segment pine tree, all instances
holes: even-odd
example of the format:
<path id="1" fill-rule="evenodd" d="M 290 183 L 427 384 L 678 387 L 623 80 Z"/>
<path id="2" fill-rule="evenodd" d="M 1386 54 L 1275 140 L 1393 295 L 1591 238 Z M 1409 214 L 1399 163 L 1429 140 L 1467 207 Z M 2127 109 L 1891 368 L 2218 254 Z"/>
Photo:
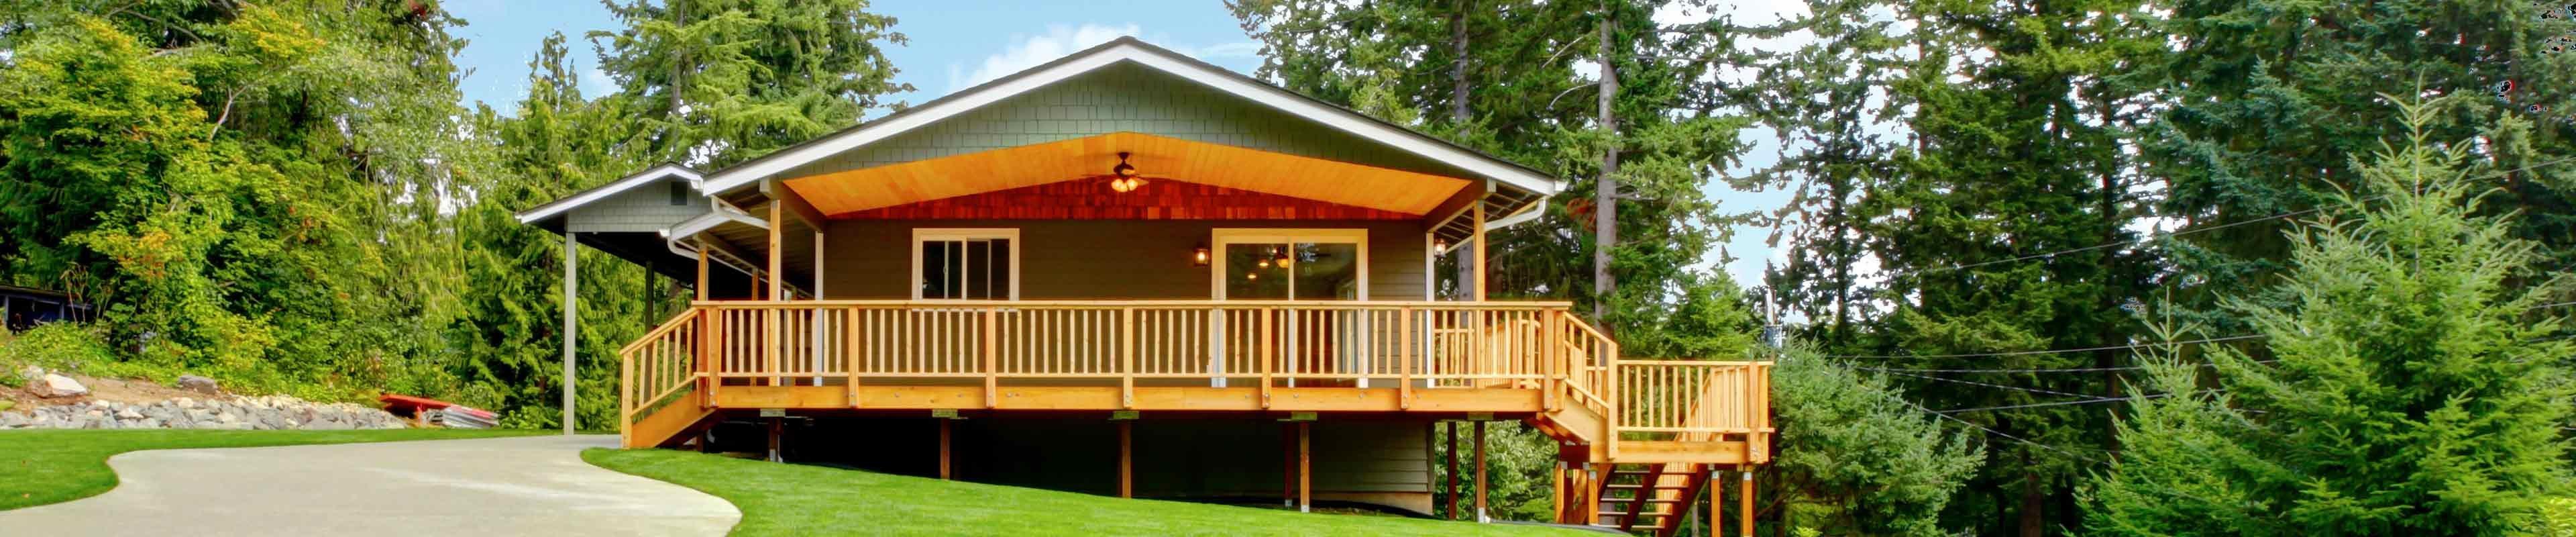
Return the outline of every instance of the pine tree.
<path id="1" fill-rule="evenodd" d="M 866 111 L 884 106 L 880 96 L 913 90 L 910 85 L 892 82 L 898 71 L 883 55 L 883 46 L 907 43 L 905 35 L 891 31 L 895 18 L 868 12 L 866 0 L 780 2 L 757 0 L 668 0 L 663 2 L 602 0 L 625 27 L 615 32 L 593 31 L 588 37 L 603 49 L 600 67 L 620 84 L 619 107 L 642 121 L 635 140 L 649 147 L 653 159 L 719 168 L 854 125 Z"/>
<path id="2" fill-rule="evenodd" d="M 2563 275 L 2528 286 L 2516 285 L 2541 276 L 2542 244 L 2515 236 L 2516 223 L 2486 205 L 2509 196 L 2493 185 L 2504 177 L 2494 156 L 2473 154 L 2473 144 L 2439 139 L 2435 127 L 2465 102 L 2455 97 L 2395 107 L 2409 130 L 2402 146 L 2384 146 L 2370 164 L 2354 167 L 2361 190 L 2332 198 L 2343 214 L 2307 219 L 2286 238 L 2291 255 L 2280 294 L 2293 298 L 2285 304 L 2240 299 L 2231 303 L 2263 336 L 2269 362 L 2233 348 L 2213 351 L 2214 387 L 2197 390 L 2193 365 L 2166 359 L 2153 387 L 2171 398 L 2137 401 L 2136 417 L 2121 426 L 2131 448 L 2116 466 L 2095 480 L 2087 528 L 2105 535 L 2518 535 L 2536 527 L 2549 500 L 2567 491 L 2570 461 L 2559 427 L 2570 419 L 2566 356 L 2576 355 L 2576 344 L 2550 335 L 2568 324 L 2562 310 L 2533 310 L 2566 289 Z"/>

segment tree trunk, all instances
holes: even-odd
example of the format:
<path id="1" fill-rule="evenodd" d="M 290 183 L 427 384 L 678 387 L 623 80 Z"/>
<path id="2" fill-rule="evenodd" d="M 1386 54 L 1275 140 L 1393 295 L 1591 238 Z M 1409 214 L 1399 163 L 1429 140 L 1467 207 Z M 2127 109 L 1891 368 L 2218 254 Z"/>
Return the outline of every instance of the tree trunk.
<path id="1" fill-rule="evenodd" d="M 1458 0 L 1450 17 L 1451 34 L 1454 59 L 1451 69 L 1451 119 L 1457 125 L 1463 126 L 1469 122 L 1471 112 L 1469 102 L 1470 88 L 1466 72 L 1469 61 L 1469 40 L 1467 26 L 1467 13 L 1474 6 L 1470 0 Z"/>
<path id="2" fill-rule="evenodd" d="M 2018 515 L 2019 534 L 2025 537 L 2043 537 L 2045 528 L 2044 505 L 2047 497 L 2040 482 L 2042 476 L 2035 470 L 2024 470 L 2020 507 Z M 2021 462 L 2026 469 L 2031 467 L 2029 448 L 2024 448 L 2021 453 Z"/>
<path id="3" fill-rule="evenodd" d="M 1613 106 L 1619 84 L 1612 58 L 1613 48 L 1613 13 L 1604 1 L 1598 24 L 1598 61 L 1600 68 L 1598 95 L 1598 110 L 1600 127 L 1612 140 L 1604 151 L 1595 194 L 1595 233 L 1596 245 L 1593 255 L 1594 282 L 1597 295 L 1596 316 L 1606 312 L 1608 302 L 1614 296 L 1616 281 L 1611 271 L 1612 253 L 1617 243 L 1617 183 L 1615 177 L 1618 165 L 1618 128 Z"/>

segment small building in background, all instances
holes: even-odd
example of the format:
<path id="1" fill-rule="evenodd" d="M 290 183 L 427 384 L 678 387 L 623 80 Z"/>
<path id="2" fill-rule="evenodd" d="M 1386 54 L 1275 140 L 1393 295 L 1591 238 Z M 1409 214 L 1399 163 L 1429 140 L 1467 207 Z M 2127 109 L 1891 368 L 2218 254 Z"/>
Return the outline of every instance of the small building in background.
<path id="1" fill-rule="evenodd" d="M 95 310 L 89 305 L 61 292 L 16 286 L 0 285 L 0 319 L 5 319 L 5 329 L 14 332 L 27 330 L 41 324 L 59 321 L 83 322 L 95 318 Z"/>

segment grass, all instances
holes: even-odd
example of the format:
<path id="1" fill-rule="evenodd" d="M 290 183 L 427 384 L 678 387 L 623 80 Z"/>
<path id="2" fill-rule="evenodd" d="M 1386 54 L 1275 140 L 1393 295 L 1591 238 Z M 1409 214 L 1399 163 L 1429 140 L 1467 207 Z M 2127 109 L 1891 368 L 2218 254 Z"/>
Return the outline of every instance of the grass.
<path id="1" fill-rule="evenodd" d="M 473 438 L 538 434 L 548 431 L 422 429 L 315 431 L 256 431 L 155 429 L 147 430 L 30 430 L 0 431 L 0 511 L 74 500 L 104 493 L 117 485 L 117 478 L 106 462 L 110 456 L 130 451 L 164 449 L 245 447 Z"/>
<path id="2" fill-rule="evenodd" d="M 1543 535 L 1578 536 L 1592 533 L 1540 526 L 1476 524 L 1382 516 L 1307 514 L 1283 510 L 1151 500 L 1131 500 L 1085 494 L 960 482 L 823 467 L 771 463 L 671 450 L 622 450 L 595 448 L 582 452 L 583 459 L 605 468 L 682 485 L 726 499 L 744 513 L 733 532 L 737 536 L 840 534 L 899 535 L 1023 534 L 1146 535 Z"/>

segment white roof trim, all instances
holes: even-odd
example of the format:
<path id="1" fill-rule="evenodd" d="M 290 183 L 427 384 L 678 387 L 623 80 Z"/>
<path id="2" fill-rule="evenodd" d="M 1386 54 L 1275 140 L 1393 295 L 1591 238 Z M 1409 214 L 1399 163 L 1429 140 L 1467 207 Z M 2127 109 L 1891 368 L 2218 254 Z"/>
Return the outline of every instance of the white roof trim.
<path id="1" fill-rule="evenodd" d="M 698 191 L 705 192 L 705 178 L 695 170 L 677 164 L 665 163 L 626 177 L 606 185 L 581 192 L 569 197 L 554 201 L 518 214 L 517 218 L 520 223 L 527 224 L 553 217 L 570 210 L 623 192 L 632 188 L 658 180 L 676 176 L 685 179 Z"/>
<path id="2" fill-rule="evenodd" d="M 1545 203 L 1534 203 L 1512 215 L 1499 219 L 1486 222 L 1485 230 L 1490 231 L 1498 230 L 1528 222 L 1534 220 L 1544 213 L 1540 209 Z"/>
<path id="3" fill-rule="evenodd" d="M 975 88 L 903 113 L 736 167 L 716 172 L 705 186 L 706 192 L 724 192 L 836 154 L 851 150 L 1118 62 L 1133 62 L 1359 136 L 1544 195 L 1556 194 L 1560 188 L 1554 178 L 1336 107 L 1325 105 L 1288 91 L 1235 74 L 1129 38 L 1124 38 L 1048 65 L 1005 77 L 1000 82 Z"/>

